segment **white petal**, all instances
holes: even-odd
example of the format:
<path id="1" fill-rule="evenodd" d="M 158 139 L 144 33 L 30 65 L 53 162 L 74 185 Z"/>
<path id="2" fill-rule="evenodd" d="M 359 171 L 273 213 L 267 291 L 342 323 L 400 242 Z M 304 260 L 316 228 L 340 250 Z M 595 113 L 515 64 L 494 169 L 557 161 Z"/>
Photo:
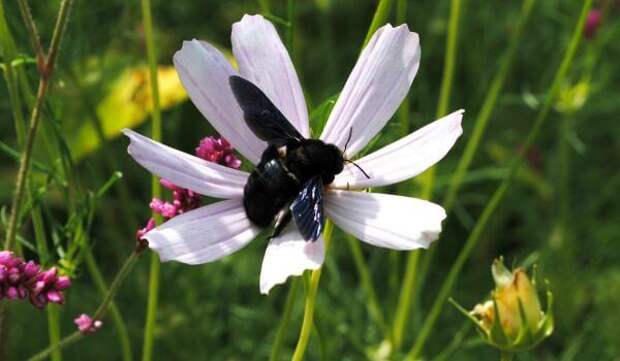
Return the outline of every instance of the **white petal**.
<path id="1" fill-rule="evenodd" d="M 251 81 L 261 89 L 303 136 L 309 137 L 308 113 L 302 89 L 291 59 L 274 26 L 260 15 L 244 15 L 241 21 L 234 24 L 232 30 L 232 49 L 238 64 L 241 75 Z"/>
<path id="2" fill-rule="evenodd" d="M 259 161 L 266 144 L 257 138 L 246 125 L 243 119 L 243 114 L 233 94 L 229 84 L 229 77 L 237 74 L 221 52 L 207 42 L 195 40 L 189 41 L 184 41 L 181 49 L 175 53 L 173 60 L 180 79 L 193 103 L 208 120 L 214 128 L 242 154 L 249 160 L 255 164 Z"/>
<path id="3" fill-rule="evenodd" d="M 319 238 L 314 242 L 306 242 L 292 222 L 283 231 L 280 236 L 271 239 L 268 245 L 263 259 L 260 277 L 260 292 L 263 294 L 268 294 L 271 288 L 278 284 L 284 283 L 289 276 L 299 276 L 306 270 L 314 270 L 320 268 L 323 262 L 325 252 L 323 239 Z"/>
<path id="4" fill-rule="evenodd" d="M 326 192 L 325 203 L 326 214 L 342 229 L 363 241 L 376 246 L 399 250 L 409 250 L 428 247 L 432 241 L 436 240 L 441 230 L 441 222 L 446 216 L 444 209 L 438 205 L 420 199 L 386 194 L 332 190 Z"/>
<path id="5" fill-rule="evenodd" d="M 384 126 L 394 113 L 406 95 L 418 69 L 420 57 L 419 39 L 417 34 L 409 31 L 407 25 L 402 25 L 395 28 L 388 24 L 377 30 L 361 54 L 344 87 L 331 113 L 327 123 L 320 138 L 327 143 L 336 144 L 340 149 L 344 149 L 350 129 L 353 135 L 347 147 L 346 155 L 350 158 L 362 149 Z"/>
<path id="6" fill-rule="evenodd" d="M 362 172 L 351 164 L 347 164 L 342 172 L 336 176 L 332 186 L 340 189 L 376 187 L 393 184 L 413 177 L 421 173 L 436 163 L 444 157 L 462 133 L 461 122 L 464 110 L 459 110 L 434 122 L 391 144 L 356 161 L 356 164 L 366 172 L 370 178 L 366 177 Z"/>
<path id="7" fill-rule="evenodd" d="M 130 138 L 129 153 L 137 162 L 154 174 L 171 182 L 180 187 L 191 190 L 199 194 L 220 198 L 243 198 L 243 190 L 248 177 L 249 173 L 227 167 L 195 157 L 152 140 L 129 129 L 124 129 L 123 133 Z"/>
<path id="8" fill-rule="evenodd" d="M 200 264 L 215 261 L 240 249 L 245 246 L 259 234 L 260 229 L 252 225 L 247 218 L 240 199 L 222 201 L 193 210 L 175 217 L 147 233 L 143 238 L 148 239 L 149 247 L 159 254 L 161 261 L 168 261 L 173 260 L 189 264 Z"/>

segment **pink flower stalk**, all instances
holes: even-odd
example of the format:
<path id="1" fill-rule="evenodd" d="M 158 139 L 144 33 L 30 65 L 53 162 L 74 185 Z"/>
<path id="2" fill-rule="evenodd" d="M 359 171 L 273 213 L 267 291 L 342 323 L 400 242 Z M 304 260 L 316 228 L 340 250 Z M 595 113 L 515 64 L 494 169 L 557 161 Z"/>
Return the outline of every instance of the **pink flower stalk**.
<path id="1" fill-rule="evenodd" d="M 356 160 L 356 164 L 366 171 L 363 175 L 353 164 L 345 164 L 344 169 L 323 192 L 324 212 L 339 228 L 372 245 L 399 250 L 426 248 L 438 238 L 446 213 L 441 206 L 427 201 L 403 196 L 362 191 L 366 189 L 395 184 L 420 174 L 443 158 L 462 133 L 461 121 L 464 111 L 458 110 L 432 123 L 395 142 Z M 260 15 L 246 16 L 232 26 L 232 50 L 238 67 L 234 68 L 223 54 L 211 44 L 197 40 L 185 41 L 173 60 L 181 81 L 198 110 L 208 119 L 213 127 L 253 164 L 258 164 L 267 144 L 258 138 L 243 120 L 243 112 L 234 95 L 230 85 L 231 76 L 241 76 L 256 85 L 305 139 L 310 137 L 309 116 L 301 85 L 290 58 L 274 26 Z M 158 253 L 162 261 L 173 260 L 189 264 L 213 262 L 246 246 L 263 230 L 248 220 L 243 203 L 244 188 L 248 180 L 249 173 L 183 153 L 127 129 L 123 132 L 130 138 L 129 153 L 136 161 L 153 173 L 185 189 L 221 200 L 179 215 L 145 234 L 149 247 Z M 419 37 L 404 24 L 395 28 L 388 24 L 378 29 L 362 52 L 336 102 L 319 139 L 340 149 L 345 159 L 352 159 L 380 132 L 405 98 L 419 67 L 420 54 Z M 314 242 L 306 242 L 294 223 L 290 223 L 280 235 L 269 240 L 260 272 L 260 292 L 266 295 L 272 287 L 285 281 L 288 277 L 320 268 L 324 259 L 324 240 L 320 237 Z M 218 148 L 212 141 L 203 141 L 196 153 L 203 158 L 201 152 Z M 227 165 L 235 164 L 223 156 Z"/>
<path id="2" fill-rule="evenodd" d="M 99 330 L 103 325 L 102 321 L 98 320 L 94 320 L 86 314 L 81 314 L 80 316 L 74 319 L 74 322 L 81 333 L 85 335 L 92 334 Z"/>
<path id="3" fill-rule="evenodd" d="M 62 291 L 70 287 L 71 283 L 70 278 L 66 276 L 59 276 L 56 266 L 46 271 L 41 270 L 41 267 L 33 261 L 26 262 L 9 251 L 0 251 L 0 299 L 4 298 L 11 299 L 23 299 L 27 297 L 34 306 L 38 308 L 42 308 L 48 303 L 64 304 L 64 296 Z"/>
<path id="4" fill-rule="evenodd" d="M 586 38 L 591 39 L 593 38 L 597 31 L 600 26 L 602 18 L 602 12 L 598 9 L 591 9 L 587 17 L 586 22 L 584 29 L 584 34 Z"/>

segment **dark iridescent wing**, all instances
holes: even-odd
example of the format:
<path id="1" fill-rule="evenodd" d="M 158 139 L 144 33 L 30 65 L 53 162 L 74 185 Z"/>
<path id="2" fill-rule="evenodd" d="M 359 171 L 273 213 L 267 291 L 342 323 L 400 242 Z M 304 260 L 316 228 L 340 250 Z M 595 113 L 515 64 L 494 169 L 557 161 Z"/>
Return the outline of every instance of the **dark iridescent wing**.
<path id="1" fill-rule="evenodd" d="M 305 139 L 285 117 L 259 88 L 249 81 L 238 76 L 231 76 L 229 79 L 230 86 L 237 100 L 244 113 L 244 118 L 248 126 L 258 138 L 278 147 L 282 146 L 292 140 L 299 141 Z"/>
<path id="2" fill-rule="evenodd" d="M 294 219 L 300 232 L 306 241 L 316 241 L 322 232 L 325 221 L 323 209 L 322 194 L 323 183 L 320 176 L 316 176 L 305 183 L 302 189 L 290 206 L 291 211 Z"/>

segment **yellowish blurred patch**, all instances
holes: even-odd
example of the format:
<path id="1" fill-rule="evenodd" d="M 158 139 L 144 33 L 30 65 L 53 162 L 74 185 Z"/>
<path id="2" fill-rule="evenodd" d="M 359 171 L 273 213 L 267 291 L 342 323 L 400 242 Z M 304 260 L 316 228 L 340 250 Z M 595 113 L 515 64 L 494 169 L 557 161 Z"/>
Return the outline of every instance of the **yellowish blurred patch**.
<path id="1" fill-rule="evenodd" d="M 153 108 L 148 70 L 145 65 L 125 70 L 114 82 L 108 94 L 97 106 L 96 110 L 105 139 L 112 139 L 120 135 L 120 131 L 124 128 L 132 128 L 138 126 L 147 119 Z M 185 100 L 188 96 L 181 84 L 174 66 L 159 66 L 158 73 L 160 100 L 162 110 L 168 109 Z M 96 128 L 92 121 L 87 121 L 81 126 L 73 143 L 73 154 L 77 161 L 98 148 L 100 143 Z"/>

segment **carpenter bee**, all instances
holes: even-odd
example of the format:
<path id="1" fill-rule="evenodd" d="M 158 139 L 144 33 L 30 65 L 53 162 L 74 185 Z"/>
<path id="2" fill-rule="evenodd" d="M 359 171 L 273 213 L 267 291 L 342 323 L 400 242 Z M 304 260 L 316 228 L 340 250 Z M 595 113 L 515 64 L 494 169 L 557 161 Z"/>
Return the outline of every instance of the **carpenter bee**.
<path id="1" fill-rule="evenodd" d="M 275 219 L 275 225 L 272 237 L 277 237 L 293 217 L 300 232 L 306 241 L 316 241 L 322 232 L 325 223 L 322 199 L 323 186 L 330 184 L 343 169 L 345 162 L 353 162 L 345 159 L 342 151 L 333 144 L 327 144 L 320 140 L 304 138 L 258 87 L 249 81 L 239 76 L 230 76 L 229 82 L 234 95 L 242 110 L 245 122 L 258 138 L 268 143 L 257 166 L 250 175 L 244 188 L 243 206 L 250 221 L 260 227 L 268 227 Z"/>

